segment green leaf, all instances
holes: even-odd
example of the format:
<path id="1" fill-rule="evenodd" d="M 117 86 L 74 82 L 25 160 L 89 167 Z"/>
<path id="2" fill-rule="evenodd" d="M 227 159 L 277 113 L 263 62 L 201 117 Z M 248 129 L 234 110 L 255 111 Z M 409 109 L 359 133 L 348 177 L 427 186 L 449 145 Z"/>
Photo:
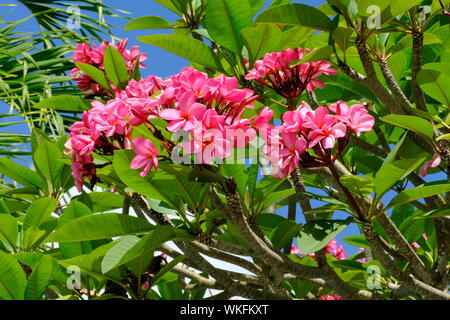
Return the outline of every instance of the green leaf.
<path id="1" fill-rule="evenodd" d="M 266 198 L 278 188 L 283 181 L 284 180 L 277 179 L 270 175 L 264 177 L 256 186 L 253 195 L 250 199 L 251 206 L 254 210 L 256 212 Z"/>
<path id="2" fill-rule="evenodd" d="M 292 25 L 300 26 L 325 31 L 331 31 L 333 27 L 331 20 L 326 15 L 316 8 L 302 4 L 284 4 L 286 5 L 275 6 L 270 8 L 265 11 L 256 19 L 255 23 L 270 23 Z"/>
<path id="3" fill-rule="evenodd" d="M 52 276 L 53 266 L 52 258 L 49 256 L 45 256 L 41 258 L 38 264 L 33 270 L 28 279 L 26 288 L 25 289 L 24 300 L 41 300 L 48 286 Z"/>
<path id="4" fill-rule="evenodd" d="M 84 63 L 80 62 L 76 62 L 78 63 L 75 63 L 78 68 L 92 78 L 94 81 L 105 89 L 114 94 L 114 90 L 112 89 L 108 79 L 107 78 L 104 71 L 101 70 L 91 65 Z"/>
<path id="5" fill-rule="evenodd" d="M 248 0 L 216 0 L 214 1 L 208 1 L 206 5 L 205 16 L 205 22 L 209 35 L 219 44 L 240 56 L 243 46 L 240 34 L 241 30 L 252 25 L 252 10 Z"/>
<path id="6" fill-rule="evenodd" d="M 440 63 L 436 64 L 427 64 L 423 66 L 421 71 L 417 75 L 417 79 L 418 83 L 424 92 L 431 97 L 437 100 L 446 106 L 450 106 L 450 90 L 448 85 L 450 82 L 450 77 L 444 70 L 448 70 L 450 63 Z"/>
<path id="7" fill-rule="evenodd" d="M 434 130 L 432 125 L 429 121 L 422 118 L 416 116 L 404 115 L 389 115 L 379 118 L 383 121 L 387 123 L 407 129 L 421 134 L 431 139 L 433 139 L 434 134 Z"/>
<path id="8" fill-rule="evenodd" d="M 276 50 L 280 40 L 282 32 L 276 25 L 268 24 L 260 24 L 255 27 L 251 27 L 245 28 L 241 30 L 242 37 L 249 54 L 250 59 L 249 60 L 250 66 L 253 66 L 254 62 L 259 59 L 263 57 L 267 53 L 272 52 Z"/>
<path id="9" fill-rule="evenodd" d="M 436 185 L 422 186 L 416 188 L 405 190 L 401 192 L 395 197 L 394 197 L 386 208 L 386 210 L 393 207 L 398 206 L 398 205 L 411 202 L 415 200 L 422 199 L 436 195 L 442 193 L 450 191 L 450 184 L 444 184 L 440 185 Z"/>
<path id="10" fill-rule="evenodd" d="M 110 192 L 91 192 L 87 194 L 90 199 L 93 206 L 93 212 L 100 212 L 107 211 L 115 209 L 122 208 L 123 206 L 124 197 L 118 194 Z"/>
<path id="11" fill-rule="evenodd" d="M 94 214 L 87 206 L 80 202 L 76 200 L 72 200 L 58 220 L 58 228 L 78 218 Z M 59 244 L 60 251 L 63 258 L 67 259 L 86 254 L 91 252 L 93 248 L 91 242 L 64 242 Z"/>
<path id="12" fill-rule="evenodd" d="M 407 132 L 405 132 L 402 137 L 388 155 L 382 165 L 382 167 L 394 161 L 397 156 L 397 155 L 407 136 Z"/>
<path id="13" fill-rule="evenodd" d="M 252 16 L 259 12 L 263 7 L 266 1 L 267 0 L 249 0 L 250 5 L 252 9 Z"/>
<path id="14" fill-rule="evenodd" d="M 127 252 L 131 249 L 139 242 L 140 238 L 136 236 L 126 236 L 121 238 L 119 242 L 106 253 L 102 261 L 101 267 L 103 273 L 106 273 L 113 269 L 117 265 L 118 265 L 121 260 Z"/>
<path id="15" fill-rule="evenodd" d="M 131 216 L 113 213 L 103 213 L 105 214 L 90 215 L 81 217 L 69 222 L 59 228 L 44 241 L 49 242 L 71 242 L 95 240 L 106 239 L 114 237 L 135 234 L 141 234 L 152 230 L 155 227 L 145 220 Z"/>
<path id="16" fill-rule="evenodd" d="M 445 134 L 441 136 L 440 136 L 435 140 L 437 141 L 446 140 L 450 140 L 450 134 Z"/>
<path id="17" fill-rule="evenodd" d="M 137 37 L 138 40 L 144 43 L 156 46 L 188 60 L 216 70 L 221 69 L 215 58 L 214 53 L 208 45 L 201 41 L 192 38 L 188 36 L 176 35 L 152 35 L 148 36 L 143 36 Z"/>
<path id="18" fill-rule="evenodd" d="M 423 214 L 419 215 L 413 217 L 414 220 L 419 219 L 424 219 L 440 217 L 445 217 L 450 215 L 450 209 L 448 208 L 443 208 L 441 209 L 436 209 Z"/>
<path id="19" fill-rule="evenodd" d="M 151 285 L 156 285 L 159 281 L 165 274 L 173 269 L 176 265 L 184 260 L 185 260 L 186 256 L 182 255 L 175 258 L 164 266 L 161 270 L 157 272 L 151 280 Z"/>
<path id="20" fill-rule="evenodd" d="M 382 24 L 386 23 L 412 8 L 420 4 L 423 0 L 389 0 L 390 4 L 387 8 L 382 11 L 381 16 L 381 24 Z"/>
<path id="21" fill-rule="evenodd" d="M 10 178 L 18 183 L 28 187 L 36 187 L 40 189 L 43 188 L 44 184 L 41 177 L 34 171 L 20 165 L 16 163 L 10 159 L 2 157 L 0 157 L 0 173 Z"/>
<path id="22" fill-rule="evenodd" d="M 151 172 L 145 178 L 141 177 L 138 170 L 134 170 L 130 168 L 130 164 L 135 155 L 131 150 L 121 150 L 115 152 L 113 163 L 113 167 L 120 178 L 128 187 L 144 195 L 149 198 L 163 201 L 170 205 L 173 209 L 180 210 L 182 199 L 192 208 L 195 210 L 196 206 L 196 198 L 201 194 L 202 185 L 198 183 L 189 180 L 189 176 L 191 172 L 191 168 L 170 164 L 161 164 L 156 172 Z"/>
<path id="23" fill-rule="evenodd" d="M 10 215 L 8 214 L 0 214 L 0 241 L 5 245 L 10 248 L 12 252 L 15 249 L 18 237 L 18 224 L 16 219 Z"/>
<path id="24" fill-rule="evenodd" d="M 310 222 L 306 223 L 300 231 L 300 236 L 297 240 L 298 247 L 301 252 L 306 255 L 310 253 L 316 252 L 324 247 L 334 238 L 348 226 L 352 222 L 351 218 L 346 220 L 317 220 Z"/>
<path id="25" fill-rule="evenodd" d="M 0 298 L 6 300 L 23 300 L 24 296 L 24 291 L 27 284 L 25 274 L 23 270 L 17 260 L 11 255 L 0 251 Z"/>
<path id="26" fill-rule="evenodd" d="M 30 251 L 38 246 L 46 236 L 46 231 L 42 230 L 35 226 L 30 226 L 24 233 L 23 237 L 22 246 L 25 251 Z"/>
<path id="27" fill-rule="evenodd" d="M 200 167 L 195 167 L 191 172 L 189 175 L 189 180 L 192 181 L 204 183 L 211 182 L 217 182 L 224 181 L 227 179 L 226 178 L 219 174 L 217 174 L 209 170 L 204 169 Z"/>
<path id="28" fill-rule="evenodd" d="M 106 74 L 113 84 L 119 89 L 124 90 L 128 82 L 128 70 L 126 64 L 122 55 L 115 49 L 112 46 L 108 45 L 105 51 L 104 60 L 104 66 Z"/>
<path id="29" fill-rule="evenodd" d="M 388 49 L 387 53 L 389 54 L 393 54 L 412 48 L 413 43 L 413 39 L 412 35 L 406 35 L 397 42 L 391 47 Z M 427 45 L 439 43 L 443 42 L 436 36 L 429 33 L 424 33 L 424 41 L 423 45 Z"/>
<path id="30" fill-rule="evenodd" d="M 131 238 L 127 238 L 122 245 L 122 241 L 107 252 L 102 263 L 102 270 L 105 274 L 116 267 L 126 263 L 144 255 L 148 255 L 156 249 L 159 244 L 169 241 L 175 237 L 175 233 L 172 226 L 165 225 L 167 226 L 157 226 L 149 233 L 140 239 Z"/>
<path id="31" fill-rule="evenodd" d="M 368 17 L 377 13 L 380 12 L 380 17 L 379 17 L 381 25 L 386 23 L 395 18 L 409 9 L 419 4 L 423 0 L 378 0 L 375 2 L 372 0 L 356 0 L 358 16 L 362 17 L 365 24 Z M 376 5 L 375 9 L 372 9 L 374 5 Z"/>
<path id="32" fill-rule="evenodd" d="M 282 200 L 287 198 L 296 193 L 295 189 L 291 188 L 290 189 L 278 191 L 270 193 L 267 197 L 265 197 L 261 205 L 260 210 L 267 208 L 271 205 Z"/>
<path id="33" fill-rule="evenodd" d="M 337 43 L 340 49 L 345 53 L 347 49 L 351 46 L 351 38 L 353 34 L 354 30 L 349 28 L 338 27 L 333 31 L 332 36 L 333 40 Z"/>
<path id="34" fill-rule="evenodd" d="M 301 27 L 292 27 L 283 31 L 280 38 L 280 41 L 275 51 L 280 51 L 295 47 L 303 46 L 304 43 L 314 34 L 314 30 Z"/>
<path id="35" fill-rule="evenodd" d="M 333 52 L 333 47 L 331 46 L 327 46 L 316 49 L 307 54 L 301 59 L 292 61 L 289 65 L 292 67 L 296 66 L 302 63 L 305 63 L 314 61 L 329 60 L 331 55 Z"/>
<path id="36" fill-rule="evenodd" d="M 61 96 L 56 96 L 45 99 L 31 106 L 36 109 L 53 109 L 58 111 L 69 112 L 83 112 L 90 109 L 90 104 L 88 100 L 78 97 L 70 95 L 59 95 Z"/>
<path id="37" fill-rule="evenodd" d="M 125 31 L 133 30 L 150 29 L 169 29 L 173 28 L 173 24 L 162 18 L 158 16 L 143 16 L 145 17 L 140 17 L 129 22 L 124 28 Z"/>
<path id="38" fill-rule="evenodd" d="M 352 235 L 341 239 L 345 242 L 356 247 L 363 248 L 370 248 L 370 247 L 367 241 L 364 236 L 360 235 Z"/>
<path id="39" fill-rule="evenodd" d="M 350 270 L 359 270 L 364 271 L 366 270 L 365 265 L 359 262 L 350 260 L 332 260 L 328 262 L 331 266 L 335 268 L 339 268 L 345 270 L 345 271 Z"/>
<path id="40" fill-rule="evenodd" d="M 48 220 L 52 212 L 56 209 L 57 201 L 53 198 L 42 198 L 33 202 L 27 210 L 23 225 L 23 229 L 26 230 L 32 226 L 39 228 L 40 225 L 47 220 Z"/>
<path id="41" fill-rule="evenodd" d="M 394 185 L 405 178 L 414 170 L 423 163 L 426 158 L 422 156 L 418 158 L 398 160 L 383 166 L 375 175 L 375 191 L 380 198 Z"/>
<path id="42" fill-rule="evenodd" d="M 289 242 L 292 238 L 297 236 L 302 226 L 301 224 L 297 224 L 293 221 L 289 220 L 284 220 L 276 226 L 271 233 L 269 237 L 274 246 L 280 249 L 285 247 Z"/>
<path id="43" fill-rule="evenodd" d="M 155 0 L 155 2 L 156 2 L 170 10 L 178 15 L 182 16 L 182 13 L 178 7 L 179 6 L 174 5 L 174 4 L 172 0 Z"/>
<path id="44" fill-rule="evenodd" d="M 352 192 L 360 195 L 364 197 L 371 194 L 374 190 L 374 179 L 371 177 L 361 177 L 353 175 L 351 175 L 341 176 L 340 181 L 341 183 Z"/>
<path id="45" fill-rule="evenodd" d="M 43 175 L 55 190 L 61 186 L 61 173 L 65 164 L 61 161 L 63 157 L 62 153 L 55 144 L 47 141 L 43 141 L 43 142 L 39 144 L 37 148 L 33 154 L 33 160 L 37 170 L 39 172 Z"/>
<path id="46" fill-rule="evenodd" d="M 67 268 L 74 265 L 80 267 L 82 274 L 90 275 L 96 278 L 110 280 L 115 282 L 123 287 L 123 285 L 121 282 L 123 277 L 118 270 L 114 270 L 106 275 L 102 273 L 101 268 L 101 262 L 104 256 L 108 251 L 110 249 L 117 244 L 120 240 L 116 240 L 108 243 L 97 248 L 93 251 L 88 254 L 83 255 L 75 257 L 71 259 L 58 261 L 63 267 Z"/>

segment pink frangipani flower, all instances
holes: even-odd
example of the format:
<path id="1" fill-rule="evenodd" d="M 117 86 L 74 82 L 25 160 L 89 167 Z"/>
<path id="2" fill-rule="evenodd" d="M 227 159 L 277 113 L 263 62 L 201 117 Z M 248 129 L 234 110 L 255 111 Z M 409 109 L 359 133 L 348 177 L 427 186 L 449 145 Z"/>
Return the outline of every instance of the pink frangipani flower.
<path id="1" fill-rule="evenodd" d="M 303 125 L 311 130 L 308 135 L 309 143 L 309 147 L 312 147 L 319 143 L 321 143 L 324 149 L 330 149 L 334 147 L 336 139 L 339 138 L 344 137 L 346 133 L 346 125 L 340 122 L 336 123 L 336 117 L 329 114 L 328 109 L 324 107 L 320 107 L 313 112 L 309 112 L 306 116 L 309 121 L 310 122 Z"/>
<path id="2" fill-rule="evenodd" d="M 157 150 L 153 143 L 149 140 L 140 137 L 136 138 L 132 141 L 133 150 L 138 155 L 132 160 L 131 165 L 131 169 L 136 169 L 145 168 L 140 172 L 140 176 L 145 177 L 153 166 L 156 170 L 158 167 L 158 157 L 159 155 Z"/>
<path id="3" fill-rule="evenodd" d="M 174 132 L 180 129 L 188 131 L 194 129 L 196 121 L 200 121 L 203 117 L 206 110 L 206 106 L 202 104 L 195 102 L 195 97 L 192 93 L 186 92 L 180 99 L 177 105 L 177 109 L 166 109 L 160 112 L 160 117 L 166 120 L 169 120 L 170 122 L 167 128 L 170 132 Z"/>
<path id="4" fill-rule="evenodd" d="M 439 166 L 441 162 L 441 158 L 439 154 L 437 153 L 436 152 L 433 156 L 432 160 L 428 161 L 420 168 L 420 172 L 421 176 L 425 177 L 427 175 L 430 168 L 434 168 Z"/>

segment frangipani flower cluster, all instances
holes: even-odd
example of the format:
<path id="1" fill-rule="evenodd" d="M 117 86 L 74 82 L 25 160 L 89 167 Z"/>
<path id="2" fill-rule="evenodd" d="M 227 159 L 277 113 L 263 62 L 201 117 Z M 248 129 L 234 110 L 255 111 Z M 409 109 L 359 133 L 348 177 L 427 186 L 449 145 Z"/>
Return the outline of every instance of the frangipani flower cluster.
<path id="1" fill-rule="evenodd" d="M 245 108 L 253 108 L 252 102 L 257 98 L 250 89 L 239 89 L 237 79 L 223 76 L 210 78 L 204 73 L 189 67 L 182 70 L 178 75 L 163 79 L 152 76 L 139 81 L 131 80 L 125 90 L 117 92 L 116 97 L 105 104 L 98 101 L 92 101 L 92 109 L 83 114 L 83 121 L 75 124 L 70 128 L 71 134 L 66 146 L 66 153 L 71 154 L 73 175 L 78 189 L 81 190 L 85 177 L 89 177 L 91 184 L 97 182 L 93 153 L 105 156 L 112 156 L 117 149 L 133 149 L 137 155 L 130 164 L 132 169 L 142 169 L 141 176 L 146 176 L 152 167 L 157 169 L 160 155 L 153 142 L 140 137 L 132 139 L 133 128 L 144 124 L 153 136 L 158 139 L 170 155 L 176 143 L 165 138 L 157 128 L 153 126 L 150 120 L 160 118 L 167 121 L 166 131 L 173 133 L 183 130 L 189 133 L 189 140 L 178 146 L 186 153 L 195 155 L 199 163 L 209 164 L 214 159 L 222 159 L 228 156 L 234 147 L 244 147 L 246 143 L 256 136 L 251 120 L 242 118 Z M 234 133 L 239 131 L 244 133 L 249 130 L 254 132 L 242 142 Z"/>
<path id="2" fill-rule="evenodd" d="M 264 85 L 271 88 L 286 99 L 294 99 L 300 96 L 305 89 L 311 92 L 316 88 L 324 88 L 324 84 L 321 80 L 317 79 L 321 74 L 330 75 L 334 75 L 338 73 L 335 69 L 332 69 L 330 63 L 323 61 L 317 61 L 302 63 L 294 67 L 290 67 L 290 63 L 301 59 L 312 50 L 299 48 L 300 49 L 288 49 L 284 51 L 266 54 L 263 59 L 255 62 L 255 68 L 245 77 L 248 81 L 255 79 Z"/>
<path id="3" fill-rule="evenodd" d="M 70 128 L 71 133 L 66 152 L 72 156 L 72 168 L 77 187 L 81 190 L 84 177 L 88 177 L 92 185 L 97 181 L 96 170 L 100 165 L 94 164 L 94 153 L 103 156 L 112 156 L 117 149 L 133 149 L 136 155 L 131 164 L 132 169 L 141 170 L 141 176 L 146 176 L 152 168 L 157 169 L 161 158 L 174 161 L 174 156 L 182 151 L 183 157 L 194 158 L 197 164 L 210 164 L 215 160 L 226 159 L 235 148 L 243 148 L 259 134 L 266 140 L 265 150 L 273 167 L 274 176 L 281 179 L 290 174 L 300 163 L 305 167 L 323 166 L 333 162 L 347 143 L 352 132 L 358 135 L 371 129 L 375 121 L 362 104 L 348 106 L 344 101 L 314 110 L 304 101 L 297 109 L 286 111 L 282 117 L 283 123 L 275 128 L 272 123 L 273 110 L 266 106 L 254 118 L 244 118 L 245 111 L 254 107 L 253 102 L 258 98 L 251 89 L 239 88 L 238 79 L 221 75 L 213 78 L 191 67 L 186 67 L 179 74 L 163 79 L 153 76 L 139 81 L 131 80 L 123 91 L 115 89 L 116 96 L 105 103 L 96 100 L 92 101 L 92 109 L 84 113 L 82 121 L 75 124 Z M 316 78 L 321 74 L 335 74 L 329 63 L 319 61 L 289 67 L 289 63 L 304 56 L 302 49 L 291 50 L 270 54 L 256 64 L 256 69 L 251 71 L 247 78 L 254 78 L 287 88 L 298 88 L 303 86 L 309 90 L 324 85 Z M 104 50 L 109 43 L 105 42 L 98 48 L 82 44 L 78 46 L 74 57 L 75 61 L 88 63 L 102 69 Z M 139 47 L 134 47 L 129 51 L 125 49 L 126 40 L 117 45 L 117 50 L 123 55 L 128 67 L 134 68 L 136 62 L 144 60 L 147 56 L 140 54 Z M 133 138 L 133 128 L 144 125 L 155 139 L 151 141 L 141 137 Z M 185 132 L 187 136 L 181 144 L 175 137 L 170 139 L 161 130 L 173 133 Z M 157 118 L 164 120 L 166 124 L 165 128 L 157 127 L 151 121 Z M 158 140 L 162 149 L 158 149 L 154 143 Z M 89 87 L 97 93 L 101 88 Z M 80 73 L 79 69 L 74 69 L 73 74 Z M 337 150 L 331 154 L 336 144 Z M 160 154 L 163 149 L 167 151 Z"/>
<path id="4" fill-rule="evenodd" d="M 141 68 L 146 66 L 141 62 L 147 59 L 147 55 L 140 52 L 140 48 L 138 46 L 134 46 L 129 50 L 126 49 L 128 39 L 124 39 L 115 45 L 110 44 L 108 41 L 105 41 L 98 47 L 94 44 L 92 49 L 87 43 L 82 43 L 78 44 L 74 53 L 73 59 L 75 63 L 80 62 L 93 66 L 101 70 L 104 70 L 104 59 L 105 51 L 108 45 L 112 45 L 123 57 L 126 63 L 129 74 L 133 71 L 138 60 Z M 82 92 L 92 90 L 93 95 L 101 93 L 107 94 L 107 92 L 88 75 L 83 73 L 82 75 L 72 80 L 77 81 L 77 85 Z M 76 67 L 71 70 L 70 75 L 75 76 L 83 72 L 78 68 Z"/>
<path id="5" fill-rule="evenodd" d="M 266 150 L 269 159 L 275 171 L 274 175 L 280 179 L 287 176 L 300 164 L 305 167 L 316 167 L 325 166 L 334 161 L 348 142 L 350 135 L 354 133 L 358 136 L 363 132 L 370 131 L 374 124 L 374 119 L 368 112 L 364 105 L 358 104 L 348 106 L 344 101 L 340 101 L 327 107 L 322 106 L 314 110 L 304 101 L 295 111 L 286 111 L 282 117 L 283 122 L 279 127 L 274 127 L 268 124 L 273 114 L 267 106 L 256 118 L 255 122 L 260 133 L 267 141 Z M 338 144 L 337 150 L 332 155 L 332 149 Z M 316 154 L 306 152 L 309 147 Z"/>

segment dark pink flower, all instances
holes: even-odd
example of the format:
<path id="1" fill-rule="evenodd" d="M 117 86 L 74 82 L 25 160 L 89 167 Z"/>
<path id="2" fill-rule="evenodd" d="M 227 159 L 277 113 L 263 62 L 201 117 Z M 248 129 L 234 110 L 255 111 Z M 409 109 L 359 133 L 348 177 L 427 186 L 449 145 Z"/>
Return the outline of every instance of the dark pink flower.
<path id="1" fill-rule="evenodd" d="M 305 53 L 310 53 L 310 49 L 299 49 L 288 49 L 281 52 L 269 53 L 265 55 L 263 59 L 255 62 L 255 68 L 249 72 L 245 79 L 250 80 L 256 79 L 264 85 L 271 88 L 283 97 L 290 99 L 299 97 L 304 90 L 313 91 L 315 87 L 324 88 L 324 83 L 316 78 L 323 74 L 330 75 L 337 74 L 337 71 L 331 68 L 331 64 L 324 61 L 316 61 L 308 63 L 302 63 L 293 67 L 289 66 L 291 62 L 302 59 Z"/>
<path id="2" fill-rule="evenodd" d="M 335 294 L 331 295 L 325 295 L 320 297 L 320 300 L 343 300 L 343 298 Z"/>

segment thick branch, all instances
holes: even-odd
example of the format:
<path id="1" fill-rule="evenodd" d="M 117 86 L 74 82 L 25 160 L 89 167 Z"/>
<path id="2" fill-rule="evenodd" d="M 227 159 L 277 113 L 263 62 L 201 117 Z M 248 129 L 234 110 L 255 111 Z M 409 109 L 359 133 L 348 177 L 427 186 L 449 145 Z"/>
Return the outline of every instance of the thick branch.
<path id="1" fill-rule="evenodd" d="M 222 241 L 223 240 L 216 239 L 209 236 L 204 233 L 200 233 L 198 237 L 199 242 L 214 248 L 230 253 L 238 255 L 247 256 L 251 256 L 255 252 L 250 248 L 249 248 L 234 244 Z"/>
<path id="2" fill-rule="evenodd" d="M 230 263 L 241 267 L 253 273 L 258 275 L 262 275 L 262 271 L 260 267 L 249 261 L 241 258 L 213 248 L 207 246 L 198 242 L 194 241 L 194 242 L 189 243 L 200 252 L 210 257 Z"/>
<path id="3" fill-rule="evenodd" d="M 424 263 L 418 256 L 412 247 L 400 231 L 385 212 L 384 212 L 378 216 L 378 220 L 398 248 L 399 253 L 403 255 L 408 260 L 413 271 L 417 276 L 426 282 L 430 283 L 434 282 L 430 273 L 426 268 Z"/>
<path id="4" fill-rule="evenodd" d="M 424 36 L 422 31 L 419 30 L 415 27 L 412 34 L 413 39 L 412 58 L 411 84 L 411 87 L 413 96 L 413 100 L 418 108 L 423 111 L 427 111 L 425 98 L 424 94 L 419 85 L 417 81 L 417 74 L 421 71 L 423 62 L 423 40 Z"/>
<path id="5" fill-rule="evenodd" d="M 384 58 L 378 60 L 378 63 L 381 69 L 381 71 L 391 91 L 394 95 L 394 98 L 401 104 L 410 107 L 412 107 L 412 105 L 405 95 L 403 91 L 401 89 L 393 75 L 391 70 L 386 60 Z"/>

